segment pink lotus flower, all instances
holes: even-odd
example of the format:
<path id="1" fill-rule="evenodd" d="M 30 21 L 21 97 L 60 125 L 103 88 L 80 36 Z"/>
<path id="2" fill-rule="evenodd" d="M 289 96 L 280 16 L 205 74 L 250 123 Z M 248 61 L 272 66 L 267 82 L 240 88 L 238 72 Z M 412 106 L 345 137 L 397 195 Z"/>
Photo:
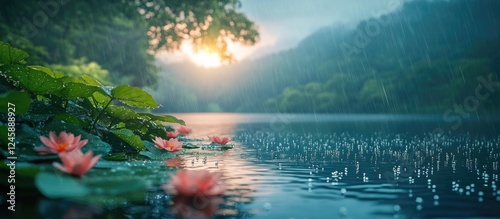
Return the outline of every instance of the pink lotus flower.
<path id="1" fill-rule="evenodd" d="M 210 137 L 209 135 L 209 139 L 214 143 L 220 144 L 223 145 L 227 144 L 230 140 L 228 137 L 224 137 L 214 136 Z"/>
<path id="2" fill-rule="evenodd" d="M 160 149 L 164 149 L 171 152 L 176 152 L 182 150 L 182 142 L 179 142 L 177 139 L 173 138 L 168 140 L 168 141 L 159 137 L 157 137 L 152 141 L 155 143 L 156 147 Z"/>
<path id="3" fill-rule="evenodd" d="M 171 180 L 166 184 L 162 188 L 167 192 L 180 196 L 194 197 L 195 196 L 213 196 L 222 195 L 226 190 L 225 186 L 220 181 L 222 174 L 220 173 L 213 173 L 206 170 L 179 170 L 176 175 L 172 176 Z"/>
<path id="4" fill-rule="evenodd" d="M 168 139 L 177 138 L 177 137 L 179 133 L 177 132 L 166 132 L 166 135 Z"/>
<path id="5" fill-rule="evenodd" d="M 89 151 L 85 154 L 79 149 L 77 149 L 72 151 L 59 153 L 59 156 L 63 164 L 64 165 L 54 162 L 52 165 L 61 171 L 72 175 L 80 177 L 83 175 L 93 167 L 101 157 L 101 155 L 93 156 L 93 152 Z"/>
<path id="6" fill-rule="evenodd" d="M 191 128 L 190 128 L 186 126 L 182 126 L 182 125 L 178 127 L 177 130 L 180 134 L 184 135 L 188 135 L 191 131 Z"/>
<path id="7" fill-rule="evenodd" d="M 57 154 L 63 152 L 69 152 L 77 149 L 81 149 L 89 141 L 86 139 L 80 141 L 81 135 L 75 136 L 71 133 L 67 133 L 63 131 L 59 133 L 59 136 L 56 136 L 54 132 L 50 131 L 49 134 L 49 138 L 44 136 L 40 136 L 40 140 L 48 147 L 40 146 L 33 149 L 41 155 L 48 154 Z"/>

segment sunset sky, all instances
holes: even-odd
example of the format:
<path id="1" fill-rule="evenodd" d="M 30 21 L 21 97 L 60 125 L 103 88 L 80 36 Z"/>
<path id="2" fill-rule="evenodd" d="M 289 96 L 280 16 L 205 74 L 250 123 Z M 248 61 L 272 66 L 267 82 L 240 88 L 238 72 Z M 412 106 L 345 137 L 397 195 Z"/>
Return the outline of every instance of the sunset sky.
<path id="1" fill-rule="evenodd" d="M 398 8 L 404 0 L 352 0 L 348 1 L 342 0 L 317 0 L 313 1 L 289 0 L 242 0 L 242 6 L 241 10 L 253 21 L 258 25 L 260 34 L 260 40 L 256 45 L 243 47 L 238 45 L 231 45 L 231 48 L 237 60 L 252 59 L 260 57 L 264 55 L 290 49 L 296 46 L 299 42 L 312 33 L 320 28 L 336 24 L 344 24 L 352 26 L 361 20 L 371 17 L 377 14 L 385 13 Z M 192 54 L 190 45 L 184 45 L 180 52 L 170 53 L 163 53 L 157 56 L 159 59 L 169 63 L 185 61 L 186 59 L 198 62 L 205 62 L 206 67 L 217 67 L 215 66 L 209 66 L 218 60 L 214 57 L 206 54 Z"/>

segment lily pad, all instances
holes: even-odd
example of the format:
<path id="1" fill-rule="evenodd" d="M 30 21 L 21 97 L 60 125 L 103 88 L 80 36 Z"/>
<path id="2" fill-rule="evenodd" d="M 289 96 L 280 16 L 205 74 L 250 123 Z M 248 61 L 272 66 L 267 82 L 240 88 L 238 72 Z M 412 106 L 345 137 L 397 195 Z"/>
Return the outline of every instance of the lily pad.
<path id="1" fill-rule="evenodd" d="M 46 172 L 42 172 L 37 174 L 35 178 L 35 183 L 39 191 L 45 196 L 49 198 L 63 198 L 80 197 L 85 196 L 90 194 L 90 190 L 86 187 L 80 182 L 76 178 L 62 174 Z"/>
<path id="2" fill-rule="evenodd" d="M 196 149 L 200 148 L 200 147 L 190 143 L 183 144 L 183 149 Z"/>
<path id="3" fill-rule="evenodd" d="M 50 198 L 78 198 L 96 195 L 100 195 L 104 197 L 119 195 L 124 194 L 129 194 L 140 191 L 142 192 L 146 189 L 146 185 L 141 176 L 126 174 L 123 172 L 108 173 L 107 170 L 93 170 L 80 179 L 63 173 L 53 172 L 40 172 L 35 177 L 35 182 L 36 186 L 43 195 Z"/>

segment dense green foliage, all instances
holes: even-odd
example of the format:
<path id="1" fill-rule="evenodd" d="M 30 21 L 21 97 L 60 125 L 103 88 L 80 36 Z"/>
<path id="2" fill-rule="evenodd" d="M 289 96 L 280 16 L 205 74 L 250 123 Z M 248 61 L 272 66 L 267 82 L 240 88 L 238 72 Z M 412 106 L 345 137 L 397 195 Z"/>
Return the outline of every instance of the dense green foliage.
<path id="1" fill-rule="evenodd" d="M 149 0 L 127 1 L 118 0 L 102 1 L 93 0 L 87 1 L 62 1 L 50 0 L 42 1 L 32 0 L 24 1 L 2 0 L 0 4 L 0 39 L 31 54 L 30 63 L 45 66 L 50 65 L 56 70 L 72 72 L 72 69 L 97 69 L 93 73 L 95 77 L 114 84 L 128 84 L 136 86 L 156 85 L 157 69 L 154 63 L 153 53 L 160 50 L 173 50 L 178 49 L 183 40 L 193 43 L 195 49 L 203 49 L 218 53 L 224 61 L 232 61 L 232 55 L 226 49 L 228 40 L 251 45 L 259 39 L 255 25 L 237 10 L 240 6 L 239 0 L 221 0 L 171 1 Z"/>
<path id="2" fill-rule="evenodd" d="M 127 85 L 113 86 L 104 86 L 96 79 L 87 75 L 73 76 L 66 75 L 62 72 L 53 70 L 47 67 L 27 65 L 25 59 L 28 58 L 28 54 L 0 41 L 0 90 L 3 94 L 0 98 L 0 102 L 2 102 L 0 118 L 2 129 L 15 128 L 15 137 L 16 153 L 22 159 L 28 160 L 47 159 L 47 156 L 39 156 L 33 151 L 33 147 L 42 145 L 38 137 L 42 135 L 47 136 L 49 131 L 59 132 L 64 131 L 82 135 L 82 139 L 90 139 L 84 150 L 92 150 L 97 153 L 108 155 L 108 153 L 138 155 L 140 151 L 146 149 L 145 144 L 152 144 L 152 139 L 157 136 L 163 137 L 166 131 L 172 130 L 169 126 L 165 126 L 164 122 L 185 124 L 183 121 L 167 115 L 155 115 L 144 112 L 137 112 L 135 108 L 155 108 L 160 107 L 150 94 L 138 88 Z M 3 134 L 0 139 L 2 156 L 8 157 L 9 152 L 7 146 L 11 136 Z"/>
<path id="3" fill-rule="evenodd" d="M 164 87 L 158 99 L 160 103 L 168 100 L 171 104 L 165 107 L 171 111 L 209 111 L 209 105 L 217 105 L 222 111 L 253 112 L 310 112 L 333 113 L 442 113 L 458 104 L 463 105 L 467 97 L 475 95 L 475 88 L 481 84 L 477 78 L 489 79 L 491 73 L 492 81 L 499 81 L 500 67 L 500 23 L 495 21 L 500 20 L 500 2 L 492 0 L 457 1 L 413 1 L 404 5 L 398 10 L 386 15 L 366 20 L 353 27 L 335 26 L 322 29 L 302 41 L 297 48 L 221 69 L 207 70 L 179 65 L 170 65 L 168 71 L 184 74 L 168 74 L 167 81 L 175 81 L 178 87 Z M 477 109 L 477 113 L 499 113 L 500 107 L 500 88 L 495 86 L 488 98 L 480 101 L 480 105 Z"/>

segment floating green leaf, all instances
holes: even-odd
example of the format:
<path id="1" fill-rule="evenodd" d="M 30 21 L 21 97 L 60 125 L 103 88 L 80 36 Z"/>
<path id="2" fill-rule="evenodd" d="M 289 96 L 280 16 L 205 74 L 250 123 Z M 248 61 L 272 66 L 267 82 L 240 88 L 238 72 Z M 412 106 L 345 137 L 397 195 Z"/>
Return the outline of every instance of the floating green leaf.
<path id="1" fill-rule="evenodd" d="M 92 178 L 87 178 L 84 182 L 87 187 L 91 189 L 91 193 L 95 193 L 100 194 L 104 193 L 108 195 L 116 195 L 129 193 L 137 191 L 144 190 L 146 186 L 144 182 L 141 178 L 134 176 L 129 175 L 113 176 L 112 177 L 104 175 L 105 176 L 95 176 L 95 173 Z"/>
<path id="2" fill-rule="evenodd" d="M 16 64 L 30 56 L 26 53 L 16 48 L 11 47 L 9 44 L 0 41 L 0 66 L 8 64 Z"/>
<path id="3" fill-rule="evenodd" d="M 9 113 L 7 112 L 12 112 L 16 115 L 20 115 L 25 113 L 28 112 L 31 100 L 31 99 L 28 94 L 24 92 L 14 91 L 13 90 L 8 92 L 1 95 L 0 96 L 0 112 Z"/>
<path id="4" fill-rule="evenodd" d="M 191 143 L 187 143 L 182 145 L 183 149 L 197 149 L 201 147 L 195 145 Z"/>
<path id="5" fill-rule="evenodd" d="M 155 108 L 159 107 L 159 106 L 150 94 L 138 88 L 129 86 L 130 85 L 120 85 L 111 90 L 111 94 L 113 98 L 118 100 L 130 106 L 136 107 L 147 108 Z"/>
<path id="6" fill-rule="evenodd" d="M 45 197 L 52 198 L 77 198 L 95 195 L 112 195 L 129 194 L 138 191 L 144 190 L 146 186 L 143 180 L 139 177 L 131 175 L 126 175 L 112 176 L 102 171 L 91 171 L 86 174 L 87 177 L 81 178 L 83 179 L 73 177 L 62 173 L 46 172 L 40 172 L 35 177 L 35 182 L 36 186 Z"/>
<path id="7" fill-rule="evenodd" d="M 35 178 L 35 182 L 36 186 L 41 193 L 45 196 L 49 198 L 65 198 L 80 197 L 84 196 L 89 195 L 90 191 L 82 184 L 76 178 L 62 174 L 52 173 L 46 172 L 42 172 L 37 174 Z"/>
<path id="8" fill-rule="evenodd" d="M 146 149 L 140 137 L 132 132 L 131 130 L 127 129 L 117 129 L 109 131 L 112 133 L 122 140 L 124 141 L 134 148 L 138 150 L 142 150 Z"/>

